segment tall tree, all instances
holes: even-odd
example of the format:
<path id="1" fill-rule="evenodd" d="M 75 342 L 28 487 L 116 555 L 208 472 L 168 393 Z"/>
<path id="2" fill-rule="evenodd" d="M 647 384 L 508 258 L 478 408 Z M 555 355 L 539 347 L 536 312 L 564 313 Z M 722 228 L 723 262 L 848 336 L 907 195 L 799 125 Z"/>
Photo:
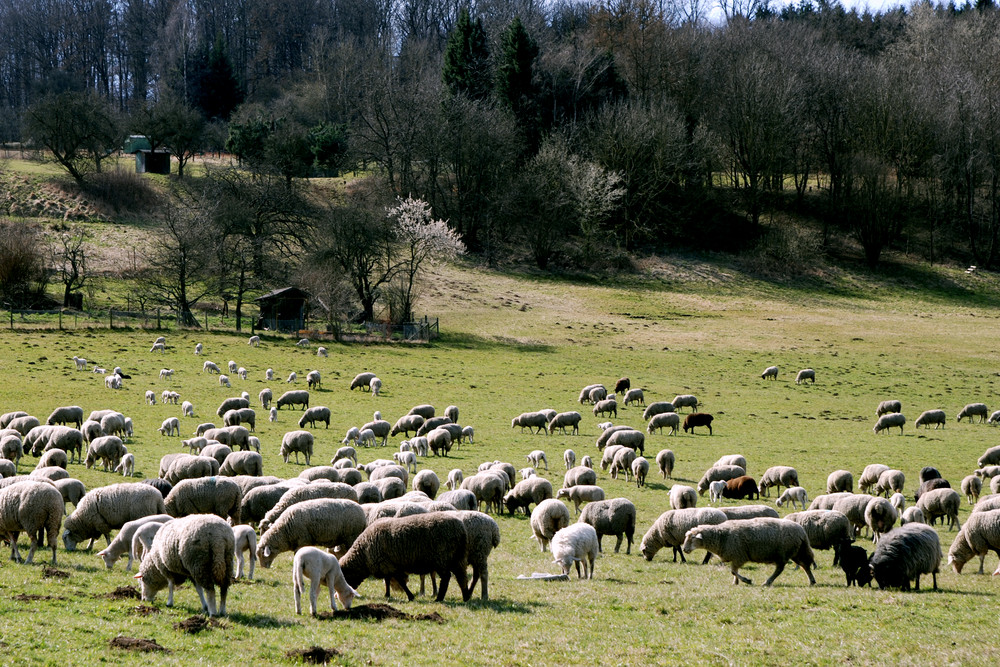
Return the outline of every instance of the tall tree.
<path id="1" fill-rule="evenodd" d="M 201 110 L 206 119 L 211 120 L 218 119 L 227 120 L 244 98 L 243 88 L 235 73 L 221 34 L 219 34 L 203 58 L 201 67 L 195 68 L 190 82 L 192 106 Z"/>
<path id="2" fill-rule="evenodd" d="M 539 52 L 538 45 L 527 32 L 519 17 L 515 17 L 500 37 L 500 52 L 497 59 L 496 72 L 496 95 L 501 104 L 511 109 L 523 127 L 531 120 L 535 112 L 536 87 L 533 80 L 534 62 Z"/>
<path id="3" fill-rule="evenodd" d="M 94 93 L 67 92 L 60 94 L 47 96 L 28 109 L 26 121 L 28 134 L 39 144 L 51 151 L 52 155 L 78 183 L 82 183 L 90 164 L 100 173 L 103 160 L 120 147 L 122 137 L 121 126 L 116 115 L 105 101 Z"/>
<path id="4" fill-rule="evenodd" d="M 449 36 L 445 50 L 442 71 L 442 79 L 449 91 L 454 95 L 463 95 L 475 100 L 483 100 L 488 97 L 492 89 L 492 82 L 490 74 L 490 57 L 487 37 L 482 25 L 481 19 L 471 20 L 468 9 L 463 7 L 456 24 Z"/>
<path id="5" fill-rule="evenodd" d="M 73 234 L 64 233 L 59 237 L 58 244 L 53 246 L 53 263 L 64 286 L 63 308 L 67 308 L 71 306 L 73 292 L 86 286 L 89 276 L 87 272 L 87 243 L 90 237 L 84 229 Z"/>

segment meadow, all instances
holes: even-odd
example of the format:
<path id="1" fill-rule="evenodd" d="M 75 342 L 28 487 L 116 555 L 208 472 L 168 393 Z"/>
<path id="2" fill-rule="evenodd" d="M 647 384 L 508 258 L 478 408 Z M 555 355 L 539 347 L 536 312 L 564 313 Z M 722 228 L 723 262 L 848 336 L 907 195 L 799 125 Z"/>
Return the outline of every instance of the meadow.
<path id="1" fill-rule="evenodd" d="M 289 651 L 318 646 L 334 650 L 333 664 L 908 664 L 963 664 L 1000 658 L 995 641 L 1000 580 L 976 574 L 973 562 L 960 577 L 943 564 L 936 593 L 925 576 L 919 593 L 847 588 L 830 552 L 817 552 L 816 586 L 790 566 L 769 589 L 760 586 L 773 567 L 748 565 L 743 571 L 756 585 L 734 587 L 727 568 L 695 557 L 681 565 L 664 550 L 648 563 L 637 549 L 643 533 L 668 506 L 668 488 L 675 483 L 693 484 L 722 454 L 743 453 L 755 478 L 771 465 L 794 465 L 811 497 L 823 492 L 828 472 L 844 467 L 858 476 L 866 463 L 880 462 L 905 471 L 910 501 L 921 466 L 935 465 L 956 488 L 983 451 L 1000 440 L 993 426 L 954 421 L 963 404 L 979 400 L 997 409 L 999 286 L 992 277 L 939 268 L 924 276 L 905 266 L 894 277 L 828 277 L 823 284 L 762 284 L 729 267 L 682 261 L 646 264 L 640 274 L 611 284 L 495 273 L 469 266 L 438 268 L 419 308 L 441 318 L 442 337 L 428 345 L 327 345 L 328 359 L 296 346 L 290 337 L 265 336 L 259 349 L 246 346 L 247 335 L 171 331 L 165 355 L 148 352 L 156 331 L 0 332 L 0 413 L 20 408 L 44 419 L 55 406 L 112 407 L 133 417 L 138 476 L 155 476 L 160 456 L 180 449 L 180 440 L 156 432 L 163 418 L 180 415 L 179 406 L 144 406 L 144 391 L 174 389 L 196 406 L 196 417 L 181 420 L 184 438 L 202 421 L 216 421 L 215 408 L 227 396 L 270 386 L 278 396 L 290 371 L 321 370 L 324 387 L 312 393 L 312 404 L 332 407 L 330 429 L 317 428 L 314 465 L 328 463 L 348 427 L 368 421 L 376 408 L 391 422 L 417 403 L 460 406 L 460 422 L 475 426 L 475 443 L 419 462 L 443 478 L 455 466 L 470 474 L 484 460 L 504 460 L 523 468 L 527 451 L 544 449 L 550 465 L 538 473 L 561 486 L 563 449 L 596 457 L 597 418 L 575 401 L 582 385 L 629 376 L 650 402 L 692 392 L 715 417 L 714 432 L 647 437 L 646 458 L 667 447 L 677 454 L 673 480 L 652 472 L 643 489 L 597 471 L 608 497 L 628 497 L 639 510 L 632 555 L 613 552 L 613 538 L 607 538 L 592 581 L 518 581 L 517 575 L 558 571 L 549 554 L 539 552 L 525 516 L 498 516 L 503 541 L 490 558 L 490 601 L 464 604 L 453 586 L 445 603 L 394 596 L 388 603 L 411 617 L 383 621 L 293 614 L 289 554 L 230 589 L 227 617 L 193 635 L 174 626 L 200 611 L 192 586 L 179 587 L 171 609 L 163 591 L 152 606 L 114 591 L 135 584 L 121 563 L 109 572 L 94 552 L 59 550 L 56 573 L 42 551 L 30 567 L 0 560 L 0 652 L 25 664 L 143 663 L 290 664 Z M 257 410 L 265 473 L 292 478 L 304 468 L 277 455 L 282 433 L 297 428 L 298 412 L 282 410 L 275 424 Z M 545 407 L 583 412 L 580 436 L 535 435 L 509 428 L 512 416 Z M 873 435 L 876 404 L 885 398 L 899 398 L 909 422 L 902 434 Z M 121 391 L 106 390 L 101 376 L 74 370 L 73 354 L 132 374 Z M 222 365 L 231 359 L 250 370 L 249 379 L 226 389 L 199 369 L 206 358 Z M 384 381 L 382 397 L 347 390 L 351 378 L 361 370 L 375 370 Z M 143 654 L 110 647 L 117 635 L 154 640 L 170 652 Z M 950 420 L 944 430 L 914 430 L 912 423 L 922 409 L 945 408 Z M 69 472 L 90 487 L 123 481 L 120 476 L 71 463 Z M 355 605 L 384 603 L 381 582 L 367 581 Z M 640 407 L 621 408 L 616 422 L 644 428 Z M 400 438 L 384 448 L 359 451 L 362 461 L 392 456 Z M 796 386 L 793 375 L 802 367 L 816 368 L 817 383 Z M 760 380 L 762 369 L 774 363 L 782 369 L 776 382 Z M 946 553 L 955 533 L 937 526 Z M 176 370 L 170 382 L 156 379 L 162 367 Z M 264 383 L 267 367 L 275 369 L 276 381 Z"/>

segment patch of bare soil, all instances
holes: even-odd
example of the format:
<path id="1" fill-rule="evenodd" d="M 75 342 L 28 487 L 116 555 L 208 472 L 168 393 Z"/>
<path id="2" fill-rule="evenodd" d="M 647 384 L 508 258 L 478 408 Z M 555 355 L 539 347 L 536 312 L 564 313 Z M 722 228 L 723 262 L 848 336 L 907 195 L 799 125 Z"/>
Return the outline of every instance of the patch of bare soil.
<path id="1" fill-rule="evenodd" d="M 46 600 L 65 600 L 65 598 L 48 595 L 28 594 L 13 595 L 11 599 L 21 602 L 48 601 Z"/>
<path id="2" fill-rule="evenodd" d="M 375 604 L 356 606 L 349 610 L 339 610 L 318 615 L 320 618 L 335 619 L 359 619 L 379 621 L 387 619 L 396 619 L 410 621 L 430 621 L 438 623 L 446 623 L 445 619 L 437 612 L 415 615 L 408 614 L 387 604 L 376 603 Z"/>
<path id="3" fill-rule="evenodd" d="M 222 623 L 215 619 L 200 615 L 194 615 L 183 621 L 174 624 L 175 629 L 184 631 L 194 635 L 207 627 L 222 627 Z"/>
<path id="4" fill-rule="evenodd" d="M 160 645 L 154 639 L 143 639 L 123 636 L 119 636 L 110 640 L 110 647 L 143 652 L 170 652 L 170 650 Z"/>
<path id="5" fill-rule="evenodd" d="M 48 578 L 60 578 L 62 579 L 69 578 L 70 574 L 68 572 L 49 567 L 44 568 L 42 573 L 43 577 Z"/>
<path id="6" fill-rule="evenodd" d="M 306 649 L 301 649 L 291 650 L 286 653 L 286 657 L 293 659 L 297 659 L 310 664 L 326 664 L 333 658 L 340 654 L 334 649 L 328 649 L 317 646 L 313 646 Z"/>
<path id="7" fill-rule="evenodd" d="M 104 598 L 112 600 L 135 599 L 140 599 L 141 596 L 137 588 L 126 586 L 119 586 L 114 591 L 104 594 L 95 596 L 95 597 Z"/>
<path id="8" fill-rule="evenodd" d="M 137 615 L 144 617 L 160 613 L 160 610 L 155 607 L 140 604 L 132 610 Z"/>

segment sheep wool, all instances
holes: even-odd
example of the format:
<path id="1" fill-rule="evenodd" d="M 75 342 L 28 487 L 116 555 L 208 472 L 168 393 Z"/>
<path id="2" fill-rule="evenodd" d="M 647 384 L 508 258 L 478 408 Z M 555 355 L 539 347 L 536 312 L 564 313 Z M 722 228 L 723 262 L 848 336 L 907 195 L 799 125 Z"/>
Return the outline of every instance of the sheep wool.
<path id="1" fill-rule="evenodd" d="M 905 591 L 910 590 L 910 581 L 915 579 L 915 589 L 919 591 L 919 579 L 922 574 L 931 574 L 933 578 L 933 588 L 937 590 L 936 579 L 942 557 L 939 539 L 937 533 L 932 527 L 917 523 L 909 523 L 890 532 L 880 541 L 869 561 L 872 575 L 881 588 L 899 588 Z"/>
<path id="2" fill-rule="evenodd" d="M 260 538 L 257 549 L 258 560 L 263 567 L 268 568 L 276 557 L 286 551 L 295 551 L 304 546 L 320 546 L 332 549 L 336 547 L 348 549 L 366 528 L 367 522 L 365 512 L 357 502 L 344 499 L 315 499 L 296 503 L 283 512 Z"/>
<path id="3" fill-rule="evenodd" d="M 636 509 L 632 502 L 624 498 L 618 498 L 609 500 L 597 500 L 586 505 L 578 520 L 579 523 L 585 523 L 590 525 L 595 529 L 598 543 L 598 551 L 602 551 L 601 544 L 604 535 L 614 535 L 616 539 L 615 552 L 618 553 L 623 539 L 627 540 L 627 548 L 626 553 L 630 554 L 635 531 Z"/>
<path id="4" fill-rule="evenodd" d="M 149 485 L 134 483 L 119 483 L 93 489 L 85 495 L 72 514 L 66 517 L 63 526 L 63 540 L 67 551 L 74 551 L 77 545 L 85 539 L 91 539 L 91 545 L 97 537 L 104 536 L 110 546 L 110 532 L 120 528 L 127 522 L 147 516 L 166 513 L 164 500 L 159 490 Z"/>
<path id="5" fill-rule="evenodd" d="M 644 535 L 640 544 L 640 549 L 646 561 L 651 561 L 657 552 L 666 547 L 672 547 L 674 563 L 680 554 L 681 562 L 686 562 L 684 553 L 681 549 L 687 531 L 698 526 L 720 524 L 728 520 L 726 515 L 718 509 L 712 508 L 686 508 L 688 509 L 669 510 L 660 515 Z"/>
<path id="6" fill-rule="evenodd" d="M 20 532 L 27 533 L 30 543 L 30 550 L 25 563 L 31 564 L 36 550 L 43 543 L 38 539 L 41 534 L 47 538 L 52 554 L 51 563 L 54 567 L 57 563 L 56 550 L 60 524 L 65 510 L 63 497 L 53 484 L 43 481 L 29 481 L 25 480 L 0 489 L 0 534 L 9 537 L 12 561 L 20 562 L 21 558 L 17 544 L 17 537 Z"/>

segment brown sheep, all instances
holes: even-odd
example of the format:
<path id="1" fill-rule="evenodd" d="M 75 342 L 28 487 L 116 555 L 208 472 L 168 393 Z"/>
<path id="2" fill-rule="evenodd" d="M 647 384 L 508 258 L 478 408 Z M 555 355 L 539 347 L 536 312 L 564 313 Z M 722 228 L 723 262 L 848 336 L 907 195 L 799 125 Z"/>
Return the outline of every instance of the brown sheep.
<path id="1" fill-rule="evenodd" d="M 726 481 L 726 487 L 723 493 L 723 497 L 729 499 L 759 499 L 759 490 L 756 482 L 752 477 L 744 475 Z"/>
<path id="2" fill-rule="evenodd" d="M 691 413 L 684 418 L 683 429 L 686 434 L 689 430 L 693 433 L 696 426 L 704 426 L 708 428 L 710 436 L 712 433 L 712 422 L 714 418 L 711 414 L 703 413 Z"/>

